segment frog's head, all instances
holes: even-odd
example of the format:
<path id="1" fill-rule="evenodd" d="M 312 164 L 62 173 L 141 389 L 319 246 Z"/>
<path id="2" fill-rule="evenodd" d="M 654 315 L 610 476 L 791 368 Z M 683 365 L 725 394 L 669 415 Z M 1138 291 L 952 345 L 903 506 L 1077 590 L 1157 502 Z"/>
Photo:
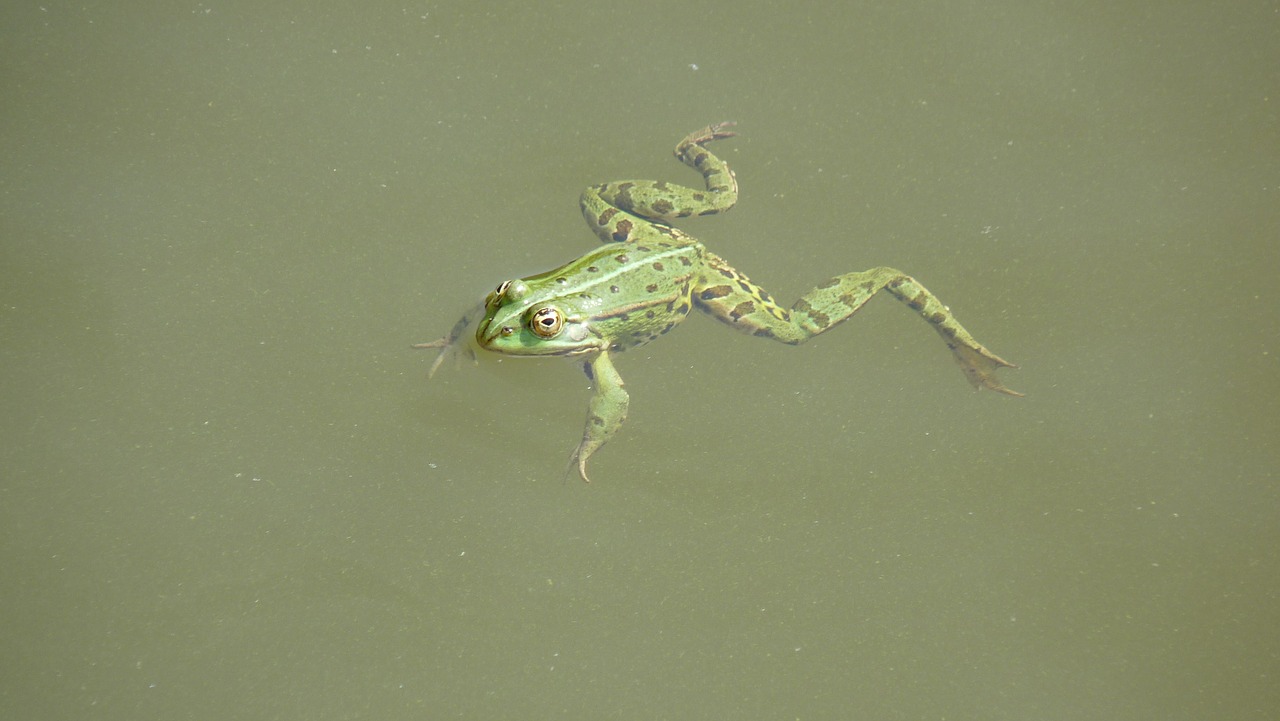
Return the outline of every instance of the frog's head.
<path id="1" fill-rule="evenodd" d="M 484 316 L 479 324 L 476 335 L 477 344 L 488 350 L 515 355 L 572 355 L 600 350 L 603 346 L 602 341 L 590 331 L 585 315 L 567 307 L 563 297 L 540 297 L 524 280 L 512 280 L 501 283 L 486 299 Z"/>

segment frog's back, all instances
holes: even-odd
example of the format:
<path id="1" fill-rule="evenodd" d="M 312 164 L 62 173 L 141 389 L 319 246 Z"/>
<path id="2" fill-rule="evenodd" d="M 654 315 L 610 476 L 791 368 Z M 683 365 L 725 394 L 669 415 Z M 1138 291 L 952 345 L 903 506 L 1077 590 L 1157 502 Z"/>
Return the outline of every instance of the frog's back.
<path id="1" fill-rule="evenodd" d="M 691 291 L 703 266 L 703 248 L 700 243 L 686 239 L 626 243 L 609 243 L 556 270 L 527 279 L 531 284 L 552 289 L 560 298 L 571 298 L 576 311 L 584 315 L 594 334 L 603 339 L 609 348 L 619 350 L 644 344 L 667 332 L 688 314 L 692 308 Z"/>

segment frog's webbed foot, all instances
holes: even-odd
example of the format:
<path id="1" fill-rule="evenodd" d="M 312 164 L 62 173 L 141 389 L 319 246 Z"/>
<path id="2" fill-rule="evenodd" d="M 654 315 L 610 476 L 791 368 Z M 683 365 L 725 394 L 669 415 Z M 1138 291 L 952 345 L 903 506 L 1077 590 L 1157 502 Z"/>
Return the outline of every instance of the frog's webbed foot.
<path id="1" fill-rule="evenodd" d="M 690 134 L 678 144 L 676 153 L 678 157 L 684 148 L 690 145 L 700 145 L 715 140 L 733 137 L 738 133 L 726 129 L 735 125 L 735 121 L 726 121 L 712 124 Z"/>
<path id="2" fill-rule="evenodd" d="M 1021 397 L 1025 394 L 1006 388 L 995 375 L 995 371 L 1001 368 L 1015 368 L 1019 367 L 992 353 L 983 346 L 975 342 L 973 346 L 959 343 L 949 343 L 953 354 L 969 382 L 977 389 L 984 388 L 1011 396 Z"/>

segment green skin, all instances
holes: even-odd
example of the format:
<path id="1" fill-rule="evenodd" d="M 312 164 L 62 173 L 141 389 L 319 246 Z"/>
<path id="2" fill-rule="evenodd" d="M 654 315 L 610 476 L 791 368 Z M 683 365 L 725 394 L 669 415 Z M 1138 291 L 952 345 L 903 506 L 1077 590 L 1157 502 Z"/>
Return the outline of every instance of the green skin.
<path id="1" fill-rule="evenodd" d="M 615 182 L 586 188 L 580 200 L 583 217 L 605 245 L 553 271 L 501 283 L 477 309 L 463 316 L 446 337 L 414 347 L 442 349 L 431 368 L 432 375 L 446 357 L 461 351 L 460 341 L 476 311 L 483 311 L 475 339 L 486 350 L 521 356 L 571 356 L 579 359 L 595 386 L 581 442 L 571 456 L 570 466 L 587 482 L 586 461 L 618 431 L 626 417 L 630 398 L 613 364 L 612 354 L 650 342 L 674 328 L 695 308 L 743 332 L 796 346 L 848 319 L 882 288 L 920 314 L 942 337 L 972 385 L 1013 396 L 1022 395 L 1005 387 L 994 375 L 996 369 L 1013 366 L 978 343 L 931 292 L 899 270 L 883 267 L 833 277 L 801 297 L 789 310 L 778 306 L 770 295 L 686 233 L 668 224 L 676 219 L 726 212 L 737 202 L 737 183 L 727 164 L 703 147 L 708 142 L 733 136 L 728 123 L 718 123 L 692 133 L 676 145 L 675 156 L 704 176 L 705 191 L 649 180 Z"/>

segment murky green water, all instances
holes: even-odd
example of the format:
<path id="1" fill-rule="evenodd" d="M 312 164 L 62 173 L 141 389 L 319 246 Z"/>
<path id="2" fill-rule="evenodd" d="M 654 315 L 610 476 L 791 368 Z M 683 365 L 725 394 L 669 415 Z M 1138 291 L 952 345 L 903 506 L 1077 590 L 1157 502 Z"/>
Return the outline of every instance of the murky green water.
<path id="1" fill-rule="evenodd" d="M 0 717 L 20 719 L 1272 719 L 1280 708 L 1280 490 L 1280 316 L 1271 293 L 1280 264 L 1280 128 L 1274 79 L 1280 51 L 1275 3 L 856 3 L 646 3 L 189 3 L 129 10 L 95 1 L 13 5 L 1 10 L 0 333 L 4 440 L 0 484 Z M 737 210 L 685 226 L 786 303 L 832 273 L 893 264 L 930 286 L 982 342 L 1023 368 L 1004 376 L 1025 400 L 972 392 L 929 327 L 900 305 L 878 298 L 847 325 L 798 349 L 737 335 L 703 317 L 617 361 L 633 397 L 629 424 L 593 461 L 594 485 L 560 479 L 583 419 L 588 382 L 567 362 L 487 359 L 425 379 L 430 358 L 407 347 L 442 334 L 461 310 L 502 279 L 554 267 L 593 246 L 575 203 L 585 184 L 634 176 L 696 181 L 668 152 L 683 133 L 717 119 L 737 119 L 741 136 L 721 146 L 743 185 Z"/>

